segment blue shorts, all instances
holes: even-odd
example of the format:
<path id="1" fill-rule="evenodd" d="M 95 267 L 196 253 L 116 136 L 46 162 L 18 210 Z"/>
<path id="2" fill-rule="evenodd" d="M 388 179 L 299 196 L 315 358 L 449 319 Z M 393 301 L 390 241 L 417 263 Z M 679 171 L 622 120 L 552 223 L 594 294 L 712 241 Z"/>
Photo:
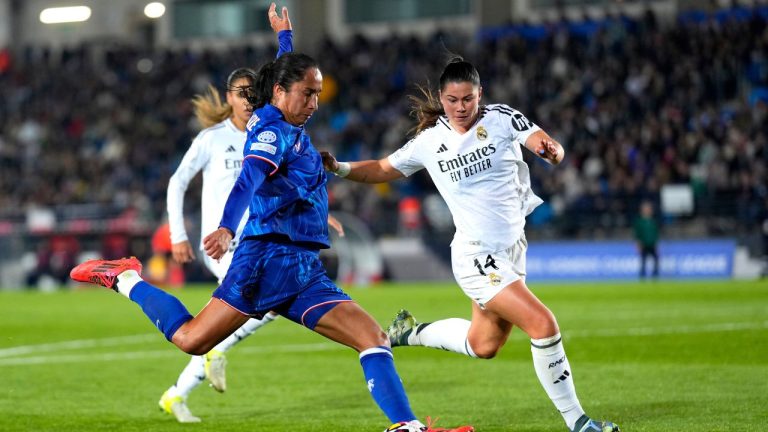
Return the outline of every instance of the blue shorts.
<path id="1" fill-rule="evenodd" d="M 322 316 L 341 302 L 352 301 L 350 297 L 334 284 L 328 276 L 319 258 L 319 251 L 288 243 L 279 243 L 255 239 L 243 239 L 235 251 L 232 262 L 222 283 L 213 293 L 213 297 L 218 298 L 242 313 L 254 317 L 260 317 L 271 310 L 312 330 Z"/>

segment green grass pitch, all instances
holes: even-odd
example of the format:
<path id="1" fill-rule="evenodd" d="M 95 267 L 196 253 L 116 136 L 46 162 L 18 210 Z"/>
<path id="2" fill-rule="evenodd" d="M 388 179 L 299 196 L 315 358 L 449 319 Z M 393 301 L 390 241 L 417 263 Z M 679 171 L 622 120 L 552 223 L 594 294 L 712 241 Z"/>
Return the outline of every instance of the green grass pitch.
<path id="1" fill-rule="evenodd" d="M 267 326 L 229 352 L 228 391 L 220 395 L 204 384 L 190 395 L 189 406 L 204 423 L 183 426 L 157 408 L 157 401 L 189 359 L 164 340 L 135 304 L 114 293 L 101 289 L 84 289 L 46 294 L 34 292 L 0 292 L 0 431 L 336 431 L 381 431 L 389 424 L 368 395 L 356 354 L 283 319 Z M 582 405 L 592 417 L 614 420 L 627 432 L 716 431 L 768 431 L 768 281 L 750 282 L 724 281 L 547 285 L 532 283 L 532 289 L 558 316 Z M 534 377 L 527 338 L 517 328 L 496 360 L 480 360 L 420 347 L 395 349 L 396 363 L 417 415 L 439 417 L 439 425 L 473 424 L 479 432 L 512 431 L 566 431 L 563 422 Z M 452 316 L 469 317 L 470 303 L 454 284 L 399 284 L 347 290 L 384 326 L 400 307 L 408 307 L 421 322 Z M 176 292 L 193 313 L 209 299 L 211 285 Z"/>

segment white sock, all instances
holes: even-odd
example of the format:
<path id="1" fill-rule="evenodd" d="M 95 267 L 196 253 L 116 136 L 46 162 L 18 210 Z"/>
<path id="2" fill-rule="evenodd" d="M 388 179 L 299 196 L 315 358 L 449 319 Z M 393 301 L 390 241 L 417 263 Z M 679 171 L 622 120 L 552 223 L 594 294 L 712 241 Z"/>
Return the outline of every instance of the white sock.
<path id="1" fill-rule="evenodd" d="M 531 339 L 531 346 L 534 368 L 543 388 L 563 417 L 568 428 L 572 429 L 577 421 L 584 413 L 576 394 L 570 365 L 566 357 L 560 333 L 544 339 Z"/>
<path id="2" fill-rule="evenodd" d="M 441 349 L 467 355 L 471 357 L 477 357 L 470 347 L 467 337 L 471 322 L 467 320 L 458 318 L 451 318 L 428 323 L 419 324 L 411 333 L 408 338 L 408 344 L 413 345 L 424 346 Z"/>
<path id="3" fill-rule="evenodd" d="M 418 429 L 422 429 L 426 430 L 426 427 L 420 420 L 416 419 L 408 422 L 407 423 L 411 426 Z"/>
<path id="4" fill-rule="evenodd" d="M 192 356 L 189 362 L 178 377 L 176 384 L 169 389 L 169 394 L 171 397 L 176 396 L 182 396 L 185 400 L 190 392 L 204 381 L 205 377 L 204 364 L 204 360 L 203 356 Z"/>
<path id="5" fill-rule="evenodd" d="M 143 280 L 139 274 L 134 270 L 127 270 L 118 275 L 117 278 L 118 281 L 116 285 L 119 293 L 130 299 L 130 293 L 134 286 L 139 282 Z"/>
<path id="6" fill-rule="evenodd" d="M 255 332 L 259 328 L 271 322 L 279 316 L 269 311 L 261 320 L 255 319 L 250 319 L 229 336 L 212 349 L 222 352 L 226 352 L 235 345 Z"/>

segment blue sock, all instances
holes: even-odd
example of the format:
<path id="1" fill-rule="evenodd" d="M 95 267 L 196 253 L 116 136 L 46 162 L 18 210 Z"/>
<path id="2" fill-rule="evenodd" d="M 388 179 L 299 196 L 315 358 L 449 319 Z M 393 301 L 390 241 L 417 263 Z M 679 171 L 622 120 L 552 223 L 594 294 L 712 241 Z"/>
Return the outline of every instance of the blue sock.
<path id="1" fill-rule="evenodd" d="M 173 335 L 179 328 L 183 324 L 193 318 L 192 316 L 178 299 L 162 290 L 153 286 L 146 282 L 142 281 L 136 284 L 130 292 L 130 299 L 141 306 L 142 310 L 150 320 L 165 336 L 168 341 L 171 341 Z"/>
<path id="2" fill-rule="evenodd" d="M 417 418 L 412 411 L 402 383 L 395 369 L 392 354 L 389 348 L 381 346 L 374 348 L 368 349 L 360 353 L 360 358 L 368 388 L 374 400 L 392 423 L 403 421 L 410 421 Z"/>

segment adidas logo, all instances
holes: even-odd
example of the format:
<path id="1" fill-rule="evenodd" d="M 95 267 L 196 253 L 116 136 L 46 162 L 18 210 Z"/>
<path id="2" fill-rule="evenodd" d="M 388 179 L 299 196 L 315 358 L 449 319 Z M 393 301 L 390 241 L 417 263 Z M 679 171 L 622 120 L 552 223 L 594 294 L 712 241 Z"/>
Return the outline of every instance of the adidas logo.
<path id="1" fill-rule="evenodd" d="M 93 272 L 99 273 L 100 272 L 105 272 L 111 269 L 118 267 L 118 265 L 113 263 L 110 263 L 106 262 L 108 263 L 103 263 L 98 266 L 93 268 Z"/>
<path id="2" fill-rule="evenodd" d="M 570 376 L 570 372 L 567 370 L 565 370 L 562 375 L 557 378 L 553 383 L 554 384 L 556 384 L 564 381 Z"/>
<path id="3" fill-rule="evenodd" d="M 236 150 L 233 145 L 230 145 L 226 150 L 226 152 L 236 152 Z"/>
<path id="4" fill-rule="evenodd" d="M 443 143 L 442 143 L 436 153 L 440 154 L 448 150 L 446 145 Z"/>

